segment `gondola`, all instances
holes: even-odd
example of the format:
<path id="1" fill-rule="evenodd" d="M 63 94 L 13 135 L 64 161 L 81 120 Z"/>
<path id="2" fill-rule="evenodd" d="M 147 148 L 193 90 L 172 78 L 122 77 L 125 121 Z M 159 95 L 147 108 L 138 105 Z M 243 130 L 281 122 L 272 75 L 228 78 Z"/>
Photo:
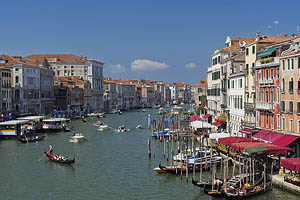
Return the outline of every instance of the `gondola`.
<path id="1" fill-rule="evenodd" d="M 201 188 L 204 188 L 205 185 L 210 185 L 211 187 L 211 183 L 209 182 L 201 182 L 194 179 L 192 179 L 192 184 Z"/>
<path id="2" fill-rule="evenodd" d="M 34 142 L 42 140 L 46 137 L 44 136 L 33 136 L 29 137 L 19 137 L 18 140 L 23 143 Z"/>
<path id="3" fill-rule="evenodd" d="M 223 197 L 227 198 L 228 199 L 238 199 L 247 198 L 252 196 L 257 195 L 266 191 L 270 190 L 272 186 L 271 182 L 271 178 L 268 177 L 267 179 L 268 179 L 265 185 L 265 190 L 264 187 L 263 183 L 261 180 L 260 184 L 256 184 L 247 188 L 242 189 L 238 188 L 233 190 L 227 191 L 225 192 L 224 188 L 222 192 Z"/>
<path id="4" fill-rule="evenodd" d="M 46 152 L 45 150 L 45 153 L 48 159 L 54 162 L 66 164 L 71 164 L 75 162 L 75 157 L 72 159 L 70 159 L 66 157 L 63 157 L 66 159 L 58 159 L 59 156 L 57 155 L 51 154 L 50 152 Z"/>
<path id="5" fill-rule="evenodd" d="M 217 197 L 222 197 L 223 195 L 222 191 L 223 181 L 222 179 L 219 179 L 215 181 L 221 181 L 219 185 L 215 184 L 214 185 L 214 190 L 212 190 L 212 185 L 211 183 L 209 184 L 204 185 L 204 193 L 210 195 L 208 196 Z"/>

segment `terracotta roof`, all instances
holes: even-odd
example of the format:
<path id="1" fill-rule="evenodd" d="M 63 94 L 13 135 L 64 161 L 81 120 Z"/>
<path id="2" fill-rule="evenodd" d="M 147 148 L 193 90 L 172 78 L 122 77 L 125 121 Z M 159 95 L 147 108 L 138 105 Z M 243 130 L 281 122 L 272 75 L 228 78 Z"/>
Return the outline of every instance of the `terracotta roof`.
<path id="1" fill-rule="evenodd" d="M 26 57 L 24 57 L 24 60 L 37 64 L 41 64 L 42 63 L 47 59 L 47 60 L 55 58 L 56 59 L 56 63 L 60 64 L 69 63 L 85 63 L 87 62 L 87 58 L 85 57 L 80 57 L 73 54 L 33 54 Z"/>
<path id="2" fill-rule="evenodd" d="M 232 45 L 226 48 L 221 49 L 221 51 L 240 51 L 239 47 L 240 49 L 240 45 L 239 44 L 235 44 L 233 45 Z"/>
<path id="3" fill-rule="evenodd" d="M 300 48 L 297 52 L 294 50 L 290 52 L 285 53 L 283 56 L 288 56 L 300 54 Z"/>
<path id="4" fill-rule="evenodd" d="M 236 38 L 230 38 L 232 42 L 233 41 L 239 41 L 240 42 L 245 41 L 246 43 L 250 43 L 254 41 L 255 41 L 256 38 L 252 37 L 238 37 Z"/>
<path id="5" fill-rule="evenodd" d="M 282 41 L 274 43 L 274 44 L 278 44 L 283 42 L 290 41 L 299 37 L 300 37 L 300 35 L 295 35 L 291 37 L 284 37 L 286 38 L 282 40 Z"/>
<path id="6" fill-rule="evenodd" d="M 263 38 L 257 42 L 264 43 L 277 43 L 292 39 L 294 39 L 294 37 L 276 37 L 268 36 L 264 38 L 264 35 Z"/>

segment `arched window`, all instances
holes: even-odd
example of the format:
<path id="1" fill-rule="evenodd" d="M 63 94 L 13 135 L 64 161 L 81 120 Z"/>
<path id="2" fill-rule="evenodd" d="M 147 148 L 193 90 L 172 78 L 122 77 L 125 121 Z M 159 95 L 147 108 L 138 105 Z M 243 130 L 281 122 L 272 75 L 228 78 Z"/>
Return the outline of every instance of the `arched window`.
<path id="1" fill-rule="evenodd" d="M 18 83 L 19 83 L 19 77 L 17 75 L 15 78 L 15 82 Z"/>

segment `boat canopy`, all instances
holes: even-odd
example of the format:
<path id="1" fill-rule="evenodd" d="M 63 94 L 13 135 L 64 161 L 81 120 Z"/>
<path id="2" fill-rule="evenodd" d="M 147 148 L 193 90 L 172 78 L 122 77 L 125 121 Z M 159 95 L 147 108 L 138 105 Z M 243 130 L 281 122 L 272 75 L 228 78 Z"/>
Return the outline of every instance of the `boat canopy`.
<path id="1" fill-rule="evenodd" d="M 52 118 L 48 119 L 45 119 L 42 121 L 47 122 L 62 122 L 69 121 L 69 119 L 65 118 Z"/>
<path id="2" fill-rule="evenodd" d="M 31 121 L 44 119 L 46 117 L 44 116 L 27 116 L 25 117 L 21 117 L 17 119 L 20 120 L 30 120 Z"/>
<path id="3" fill-rule="evenodd" d="M 12 125 L 24 124 L 29 123 L 29 120 L 12 120 L 10 121 L 0 122 L 0 126 L 11 126 L 9 125 L 13 126 Z"/>

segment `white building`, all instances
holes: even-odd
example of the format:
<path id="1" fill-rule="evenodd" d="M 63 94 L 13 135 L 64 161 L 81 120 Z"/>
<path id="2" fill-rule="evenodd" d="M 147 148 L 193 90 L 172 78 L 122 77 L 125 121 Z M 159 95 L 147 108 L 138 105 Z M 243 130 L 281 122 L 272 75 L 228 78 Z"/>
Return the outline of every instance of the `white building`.
<path id="1" fill-rule="evenodd" d="M 228 107 L 229 113 L 227 117 L 227 124 L 228 132 L 234 135 L 237 135 L 239 130 L 242 128 L 242 121 L 244 120 L 245 114 L 244 104 L 245 94 L 245 57 L 243 53 L 242 52 L 241 54 L 234 56 L 228 60 L 230 68 L 229 76 L 228 93 Z"/>
<path id="2" fill-rule="evenodd" d="M 169 87 L 171 95 L 171 101 L 174 103 L 178 103 L 178 87 L 179 86 L 175 85 L 171 84 L 173 85 L 169 85 Z"/>
<path id="3" fill-rule="evenodd" d="M 103 110 L 104 107 L 103 102 L 103 92 L 104 94 L 103 85 L 103 67 L 104 63 L 102 62 L 86 58 L 88 57 L 81 57 L 71 54 L 34 54 L 24 58 L 27 62 L 38 64 L 36 65 L 43 66 L 46 62 L 55 73 L 55 76 L 59 77 L 66 76 L 77 76 L 81 77 L 85 80 L 90 81 L 91 85 L 92 93 L 92 101 L 91 110 L 95 112 L 99 112 Z"/>

